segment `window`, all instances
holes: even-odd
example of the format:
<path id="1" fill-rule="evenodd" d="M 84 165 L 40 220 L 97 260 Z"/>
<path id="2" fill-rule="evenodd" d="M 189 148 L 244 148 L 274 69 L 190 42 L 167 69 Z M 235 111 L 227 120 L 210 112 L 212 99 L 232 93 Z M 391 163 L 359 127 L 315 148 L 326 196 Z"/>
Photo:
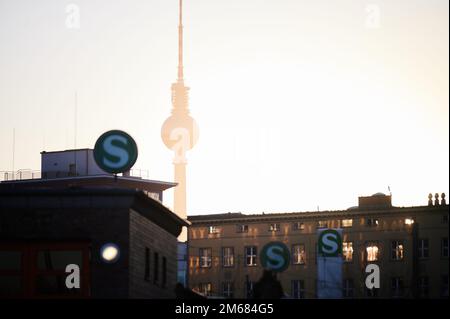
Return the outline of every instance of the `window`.
<path id="1" fill-rule="evenodd" d="M 200 261 L 200 267 L 202 268 L 206 268 L 211 267 L 212 261 L 212 257 L 211 248 L 201 248 L 199 249 Z"/>
<path id="2" fill-rule="evenodd" d="M 70 242 L 58 243 L 47 242 L 38 244 L 30 243 L 0 243 L 0 300 L 4 297 L 22 298 L 45 297 L 70 298 L 88 297 L 90 293 L 89 284 L 89 244 L 85 242 Z M 68 289 L 65 283 L 67 276 L 65 269 L 68 264 L 76 264 L 80 269 L 80 288 Z M 27 287 L 35 287 L 31 290 Z"/>
<path id="3" fill-rule="evenodd" d="M 293 260 L 293 264 L 305 264 L 306 260 L 305 245 L 303 244 L 297 244 L 292 246 L 292 252 Z"/>
<path id="4" fill-rule="evenodd" d="M 298 299 L 304 299 L 305 297 L 305 285 L 304 280 L 292 280 L 291 283 L 291 293 L 293 298 Z"/>
<path id="5" fill-rule="evenodd" d="M 22 253 L 19 251 L 9 251 L 3 250 L 5 251 L 0 251 L 0 270 L 19 270 L 21 269 L 22 259 Z"/>
<path id="6" fill-rule="evenodd" d="M 237 232 L 242 233 L 248 233 L 249 229 L 249 226 L 244 224 L 240 224 L 242 225 L 237 225 Z"/>
<path id="7" fill-rule="evenodd" d="M 293 225 L 293 230 L 304 230 L 305 228 L 305 226 L 303 222 L 294 222 Z"/>
<path id="8" fill-rule="evenodd" d="M 317 223 L 317 228 L 327 228 L 327 224 L 328 224 L 326 220 L 325 221 L 323 220 L 319 221 Z"/>
<path id="9" fill-rule="evenodd" d="M 200 283 L 199 286 L 199 293 L 203 294 L 205 296 L 211 296 L 212 292 L 212 284 L 208 282 L 209 283 Z"/>
<path id="10" fill-rule="evenodd" d="M 449 256 L 449 241 L 448 237 L 441 239 L 441 257 L 448 258 Z"/>
<path id="11" fill-rule="evenodd" d="M 353 219 L 343 219 L 341 222 L 341 226 L 344 227 L 352 227 L 353 221 Z"/>
<path id="12" fill-rule="evenodd" d="M 4 250 L 0 250 L 0 299 L 4 296 L 10 297 L 19 296 L 21 295 L 23 290 L 22 277 L 22 251 Z"/>
<path id="13" fill-rule="evenodd" d="M 219 228 L 216 226 L 209 226 L 208 229 L 208 233 L 211 234 L 218 234 L 219 232 Z"/>
<path id="14" fill-rule="evenodd" d="M 223 247 L 222 250 L 222 258 L 223 256 L 222 263 L 223 267 L 233 267 L 234 265 L 234 248 L 232 247 Z"/>
<path id="15" fill-rule="evenodd" d="M 394 260 L 403 260 L 404 254 L 404 246 L 402 241 L 398 241 L 396 240 L 391 242 L 391 259 Z"/>
<path id="16" fill-rule="evenodd" d="M 369 262 L 378 261 L 379 257 L 379 248 L 377 244 L 371 243 L 372 244 L 368 244 L 366 248 L 367 257 L 367 261 Z"/>
<path id="17" fill-rule="evenodd" d="M 248 277 L 245 284 L 245 288 L 246 298 L 249 299 L 253 298 L 253 289 L 254 285 L 253 282 L 248 280 Z"/>
<path id="18" fill-rule="evenodd" d="M 427 239 L 419 239 L 418 247 L 419 251 L 419 258 L 428 258 L 429 256 L 429 240 Z"/>
<path id="19" fill-rule="evenodd" d="M 441 276 L 441 297 L 448 298 L 449 296 L 449 278 L 448 274 Z"/>
<path id="20" fill-rule="evenodd" d="M 145 250 L 145 265 L 144 276 L 144 280 L 149 281 L 150 279 L 150 249 L 146 247 Z"/>
<path id="21" fill-rule="evenodd" d="M 354 295 L 354 284 L 352 279 L 345 279 L 343 283 L 343 296 L 346 298 L 352 298 Z"/>
<path id="22" fill-rule="evenodd" d="M 247 246 L 246 248 L 245 246 L 245 251 L 246 265 L 249 266 L 256 266 L 257 264 L 257 247 L 255 246 Z"/>
<path id="23" fill-rule="evenodd" d="M 159 280 L 159 254 L 156 252 L 154 252 L 154 259 L 153 257 L 154 264 L 153 271 L 154 269 L 153 282 L 155 284 L 157 284 Z"/>
<path id="24" fill-rule="evenodd" d="M 163 257 L 162 260 L 162 286 L 165 287 L 167 283 L 167 262 L 166 257 Z"/>
<path id="25" fill-rule="evenodd" d="M 71 176 L 75 176 L 77 175 L 76 168 L 76 164 L 72 163 L 70 164 L 69 165 L 69 174 L 67 175 Z"/>
<path id="26" fill-rule="evenodd" d="M 81 269 L 82 263 L 82 251 L 77 251 L 55 250 L 43 250 L 38 252 L 38 270 L 65 270 L 65 267 L 69 264 L 75 264 L 80 266 Z"/>
<path id="27" fill-rule="evenodd" d="M 391 293 L 392 297 L 399 297 L 403 296 L 403 280 L 399 277 L 395 277 L 391 278 Z"/>
<path id="28" fill-rule="evenodd" d="M 427 298 L 429 295 L 429 278 L 425 276 L 421 277 L 419 277 L 418 284 L 418 289 L 420 298 Z"/>
<path id="29" fill-rule="evenodd" d="M 269 231 L 279 231 L 280 229 L 280 224 L 278 223 L 271 223 L 273 224 L 269 224 Z"/>
<path id="30" fill-rule="evenodd" d="M 366 293 L 366 297 L 373 298 L 379 297 L 378 296 L 378 289 L 374 288 L 373 289 L 365 288 Z"/>
<path id="31" fill-rule="evenodd" d="M 222 296 L 228 298 L 233 298 L 233 283 L 231 282 L 223 282 L 222 285 Z"/>
<path id="32" fill-rule="evenodd" d="M 351 242 L 343 242 L 343 257 L 345 262 L 352 262 L 353 258 L 353 243 Z"/>
<path id="33" fill-rule="evenodd" d="M 366 225 L 370 227 L 374 227 L 378 226 L 379 222 L 380 221 L 376 218 L 367 218 L 366 221 Z"/>

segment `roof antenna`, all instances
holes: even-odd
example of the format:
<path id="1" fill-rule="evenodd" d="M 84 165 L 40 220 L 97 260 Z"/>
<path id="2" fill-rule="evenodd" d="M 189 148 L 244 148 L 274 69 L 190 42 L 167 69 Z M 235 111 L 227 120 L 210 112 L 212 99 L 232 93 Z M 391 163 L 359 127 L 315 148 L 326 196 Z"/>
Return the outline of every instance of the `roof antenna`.
<path id="1" fill-rule="evenodd" d="M 74 162 L 75 168 L 74 175 L 77 176 L 77 170 L 78 172 L 77 163 L 77 156 L 76 152 L 77 144 L 77 121 L 78 97 L 77 90 L 75 90 L 74 103 Z"/>
<path id="2" fill-rule="evenodd" d="M 391 186 L 388 186 L 388 190 L 390 194 L 391 198 L 392 197 L 392 193 L 390 187 Z"/>
<path id="3" fill-rule="evenodd" d="M 14 177 L 15 173 L 14 174 L 15 167 L 15 128 L 13 128 L 13 132 L 12 149 L 12 173 Z"/>

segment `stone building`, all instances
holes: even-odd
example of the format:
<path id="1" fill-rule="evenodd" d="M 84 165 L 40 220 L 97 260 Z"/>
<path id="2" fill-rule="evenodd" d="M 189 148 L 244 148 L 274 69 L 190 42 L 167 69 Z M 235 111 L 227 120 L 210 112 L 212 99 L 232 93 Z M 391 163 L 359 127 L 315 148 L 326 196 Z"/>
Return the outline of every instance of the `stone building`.
<path id="1" fill-rule="evenodd" d="M 378 193 L 372 196 L 360 197 L 358 206 L 345 210 L 249 215 L 237 213 L 189 216 L 188 220 L 192 223 L 188 231 L 189 261 L 189 286 L 206 295 L 239 298 L 251 297 L 253 284 L 261 277 L 263 272 L 259 257 L 262 247 L 269 242 L 276 241 L 283 242 L 291 251 L 291 262 L 286 271 L 277 274 L 287 298 L 317 298 L 317 268 L 316 253 L 318 230 L 322 228 L 343 228 L 343 269 L 342 288 L 344 297 L 353 298 L 363 298 L 382 297 L 431 298 L 448 297 L 448 268 L 449 234 L 448 221 L 449 207 L 446 203 L 444 194 L 429 199 L 428 205 L 415 207 L 394 207 L 391 203 L 391 196 Z M 368 290 L 365 285 L 365 268 L 368 263 L 379 264 L 381 285 L 380 289 Z"/>

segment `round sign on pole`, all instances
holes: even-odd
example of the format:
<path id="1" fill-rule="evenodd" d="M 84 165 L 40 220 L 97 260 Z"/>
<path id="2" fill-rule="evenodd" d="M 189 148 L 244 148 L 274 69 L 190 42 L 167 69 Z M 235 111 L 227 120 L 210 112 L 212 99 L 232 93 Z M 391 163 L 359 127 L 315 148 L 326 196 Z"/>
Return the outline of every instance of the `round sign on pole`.
<path id="1" fill-rule="evenodd" d="M 276 272 L 281 272 L 287 269 L 290 263 L 290 251 L 284 243 L 280 242 L 270 242 L 264 246 L 260 254 L 261 265 L 266 269 Z"/>
<path id="2" fill-rule="evenodd" d="M 115 174 L 127 171 L 135 164 L 138 154 L 137 146 L 133 138 L 125 132 L 118 130 L 112 130 L 102 134 L 97 140 L 94 149 L 94 157 L 95 161 L 100 168 L 106 172 Z"/>
<path id="3" fill-rule="evenodd" d="M 320 256 L 327 257 L 337 257 L 342 254 L 342 237 L 339 231 L 335 229 L 325 229 L 319 234 L 318 245 L 318 252 Z"/>

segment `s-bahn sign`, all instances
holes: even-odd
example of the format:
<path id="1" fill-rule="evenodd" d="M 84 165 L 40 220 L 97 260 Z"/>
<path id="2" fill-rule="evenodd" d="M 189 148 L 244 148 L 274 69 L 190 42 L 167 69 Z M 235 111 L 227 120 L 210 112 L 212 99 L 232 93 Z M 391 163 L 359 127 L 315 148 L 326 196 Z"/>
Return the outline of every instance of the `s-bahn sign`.
<path id="1" fill-rule="evenodd" d="M 260 254 L 260 259 L 262 267 L 265 269 L 271 270 L 275 272 L 281 272 L 287 269 L 290 263 L 290 254 L 289 250 L 284 243 L 280 242 L 270 242 L 264 246 Z"/>
<path id="2" fill-rule="evenodd" d="M 342 268 L 343 263 L 342 252 L 342 229 L 318 229 L 318 245 L 317 268 L 317 297 L 320 298 L 334 298 L 332 299 L 342 298 Z"/>
<path id="3" fill-rule="evenodd" d="M 95 161 L 100 168 L 106 172 L 115 174 L 124 172 L 130 169 L 136 162 L 138 154 L 137 146 L 133 138 L 125 132 L 118 130 L 112 130 L 102 134 L 96 142 L 94 149 L 94 157 Z"/>
<path id="4" fill-rule="evenodd" d="M 342 255 L 342 237 L 340 231 L 333 229 L 326 229 L 319 232 L 318 245 L 318 252 L 319 256 L 328 257 L 336 257 Z"/>

